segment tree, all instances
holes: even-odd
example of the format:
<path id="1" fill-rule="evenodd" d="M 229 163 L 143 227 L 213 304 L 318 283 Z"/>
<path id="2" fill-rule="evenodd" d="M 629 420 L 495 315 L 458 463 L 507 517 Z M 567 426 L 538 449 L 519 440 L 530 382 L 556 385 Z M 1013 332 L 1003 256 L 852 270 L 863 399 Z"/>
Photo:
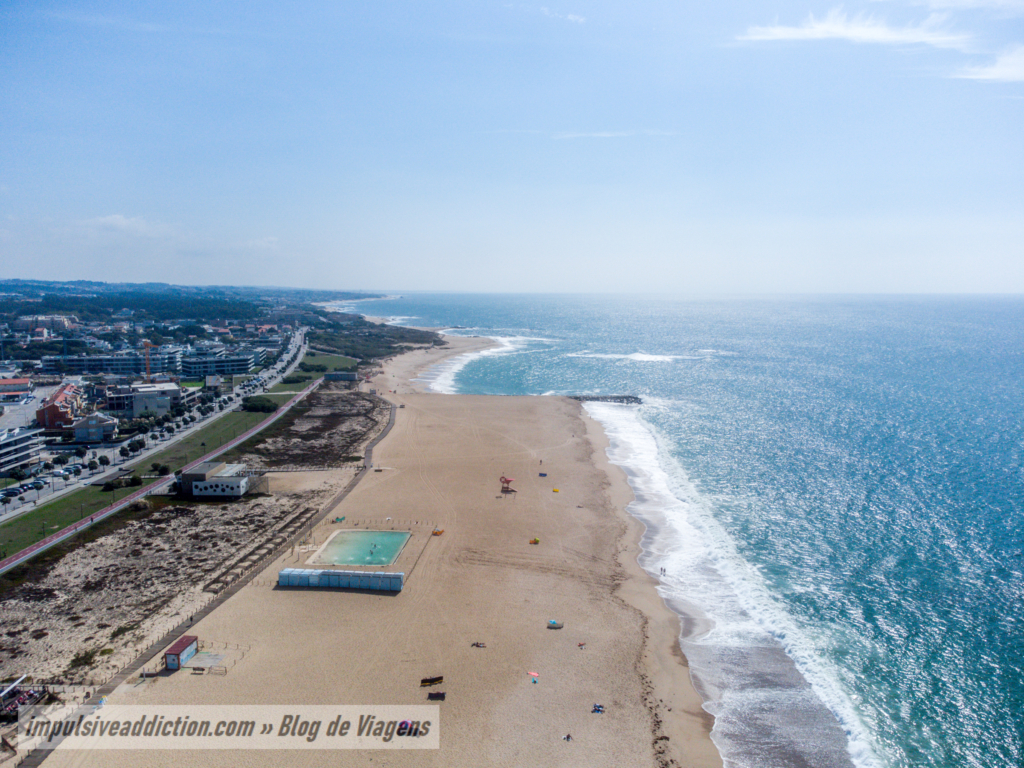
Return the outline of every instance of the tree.
<path id="1" fill-rule="evenodd" d="M 151 469 L 154 473 L 158 473 L 160 471 L 161 465 L 159 462 L 153 462 L 151 465 Z"/>
<path id="2" fill-rule="evenodd" d="M 159 466 L 158 473 L 161 476 L 166 476 L 170 474 L 170 467 L 165 464 Z"/>
<path id="3" fill-rule="evenodd" d="M 12 479 L 19 482 L 27 478 L 27 474 L 22 468 L 18 467 L 11 471 L 9 474 Z"/>
<path id="4" fill-rule="evenodd" d="M 0 504 L 7 505 L 11 504 L 13 500 L 12 497 L 8 496 L 4 496 L 1 500 L 0 498 Z"/>
<path id="5" fill-rule="evenodd" d="M 52 460 L 53 464 L 57 465 L 62 467 L 70 462 L 66 455 L 61 454 L 56 456 Z"/>
<path id="6" fill-rule="evenodd" d="M 76 467 L 73 471 L 73 473 L 76 478 L 81 476 L 82 472 L 82 468 Z"/>
<path id="7" fill-rule="evenodd" d="M 46 461 L 43 465 L 43 469 L 47 471 L 49 471 L 53 469 L 54 468 L 54 464 L 50 461 Z"/>
<path id="8" fill-rule="evenodd" d="M 88 453 L 88 449 L 84 446 L 79 446 L 74 451 L 75 455 L 80 458 L 84 458 Z"/>
<path id="9" fill-rule="evenodd" d="M 126 446 L 122 446 L 119 450 L 119 454 L 126 459 L 130 456 L 131 452 Z"/>
<path id="10" fill-rule="evenodd" d="M 110 458 L 105 455 L 101 455 L 98 459 L 98 462 L 100 465 L 105 467 L 111 464 Z"/>
<path id="11" fill-rule="evenodd" d="M 87 466 L 90 471 L 95 472 L 99 467 L 99 463 L 94 459 L 90 460 Z"/>

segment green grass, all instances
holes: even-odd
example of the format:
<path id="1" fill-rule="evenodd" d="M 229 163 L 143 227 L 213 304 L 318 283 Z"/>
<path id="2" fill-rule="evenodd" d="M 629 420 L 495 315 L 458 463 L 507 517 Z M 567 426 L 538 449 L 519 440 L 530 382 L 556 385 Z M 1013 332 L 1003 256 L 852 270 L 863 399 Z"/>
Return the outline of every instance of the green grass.
<path id="1" fill-rule="evenodd" d="M 276 394 L 271 392 L 264 394 L 258 396 L 265 397 L 281 405 L 287 403 L 295 395 L 291 394 Z M 294 385 L 288 385 L 289 388 L 283 391 L 290 392 L 298 392 L 305 388 L 306 384 L 298 384 Z"/>
<path id="2" fill-rule="evenodd" d="M 181 387 L 196 388 L 201 388 L 206 385 L 204 380 L 191 380 L 187 381 L 180 381 L 179 384 Z"/>
<path id="3" fill-rule="evenodd" d="M 103 492 L 100 487 L 87 486 L 68 495 L 55 500 L 0 526 L 0 551 L 6 550 L 8 556 L 34 543 L 42 538 L 110 505 L 138 488 L 117 489 L 116 496 L 109 492 Z M 238 412 L 231 412 L 196 433 L 158 453 L 128 466 L 140 473 L 148 473 L 152 462 L 166 464 L 174 471 L 223 445 L 241 433 L 261 422 L 273 414 Z"/>
<path id="4" fill-rule="evenodd" d="M 29 546 L 42 538 L 66 527 L 113 503 L 115 497 L 111 492 L 103 492 L 100 487 L 87 486 L 77 491 L 24 514 L 0 526 L 0 551 L 6 551 L 6 555 L 11 555 Z M 138 489 L 132 488 L 116 490 L 116 498 L 119 499 Z"/>
<path id="5" fill-rule="evenodd" d="M 306 387 L 310 381 L 320 378 L 322 374 L 316 373 L 296 373 L 289 376 L 302 376 L 303 382 L 289 384 L 280 383 L 273 386 L 267 391 L 271 393 L 300 391 Z"/>
<path id="6" fill-rule="evenodd" d="M 317 365 L 325 366 L 329 372 L 355 370 L 358 361 L 349 357 L 319 353 L 307 353 L 301 362 Z M 271 393 L 298 391 L 305 388 L 309 382 L 323 377 L 323 372 L 302 372 L 297 366 L 287 377 L 301 377 L 303 382 L 289 383 L 279 383 L 267 390 Z"/>
<path id="7" fill-rule="evenodd" d="M 325 365 L 329 371 L 343 371 L 355 370 L 358 361 L 353 358 L 340 355 L 334 355 L 318 352 L 310 353 L 308 351 L 301 362 L 317 365 Z M 299 373 L 298 366 L 294 372 Z M 315 374 L 318 376 L 322 374 Z"/>
<path id="8" fill-rule="evenodd" d="M 259 423 L 272 414 L 240 412 L 231 412 L 206 427 L 160 452 L 144 459 L 137 468 L 146 471 L 155 462 L 168 465 L 173 472 L 230 441 L 243 432 Z"/>

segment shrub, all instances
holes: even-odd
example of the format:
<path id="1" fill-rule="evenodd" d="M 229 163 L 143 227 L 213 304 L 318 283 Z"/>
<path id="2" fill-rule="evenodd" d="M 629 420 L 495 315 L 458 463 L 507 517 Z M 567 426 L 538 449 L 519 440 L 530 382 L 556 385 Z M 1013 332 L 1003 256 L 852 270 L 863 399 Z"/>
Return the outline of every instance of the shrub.
<path id="1" fill-rule="evenodd" d="M 278 409 L 278 404 L 268 397 L 259 396 L 245 397 L 242 402 L 243 410 L 250 412 L 272 413 Z"/>

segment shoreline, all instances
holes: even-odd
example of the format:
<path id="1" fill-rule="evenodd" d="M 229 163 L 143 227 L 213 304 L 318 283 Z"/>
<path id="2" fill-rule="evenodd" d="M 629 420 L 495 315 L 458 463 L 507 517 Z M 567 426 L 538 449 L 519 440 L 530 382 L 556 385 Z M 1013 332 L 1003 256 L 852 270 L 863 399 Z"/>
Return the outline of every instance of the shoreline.
<path id="1" fill-rule="evenodd" d="M 680 644 L 684 627 L 688 627 L 687 636 L 708 629 L 709 620 L 702 616 L 683 614 L 672 608 L 658 592 L 659 582 L 640 565 L 639 558 L 647 528 L 646 523 L 627 509 L 636 498 L 624 469 L 612 462 L 608 454 L 609 438 L 604 426 L 580 403 L 576 403 L 591 449 L 590 462 L 609 479 L 606 492 L 625 530 L 618 543 L 617 563 L 627 575 L 616 591 L 616 595 L 644 617 L 643 670 L 639 672 L 651 686 L 651 702 L 657 702 L 657 716 L 676 760 L 680 760 L 679 744 L 691 765 L 722 766 L 722 758 L 711 737 L 715 719 L 703 706 L 704 702 L 691 677 L 689 664 Z M 439 365 L 457 356 L 499 347 L 498 343 L 486 337 L 446 337 L 446 339 L 465 339 L 466 343 L 441 350 L 425 350 L 425 354 L 414 359 L 404 355 L 383 365 L 382 379 L 394 378 L 400 387 L 414 388 L 415 392 L 429 392 L 428 388 L 416 380 L 428 369 Z"/>
<path id="2" fill-rule="evenodd" d="M 365 476 L 335 512 L 348 522 L 325 521 L 302 546 L 284 555 L 190 630 L 215 647 L 246 648 L 224 677 L 171 674 L 143 683 L 129 681 L 110 695 L 110 704 L 273 704 L 408 703 L 424 696 L 414 681 L 444 673 L 449 697 L 442 714 L 442 749 L 437 752 L 392 752 L 379 756 L 389 765 L 630 765 L 718 767 L 723 763 L 709 735 L 713 720 L 703 709 L 678 644 L 679 623 L 637 561 L 644 524 L 625 510 L 633 495 L 622 470 L 609 462 L 607 434 L 577 401 L 559 397 L 504 397 L 422 394 L 413 380 L 428 366 L 496 345 L 479 338 L 394 357 L 374 380 L 379 390 L 399 390 L 391 399 L 404 408 L 374 453 L 375 471 Z M 395 598 L 349 592 L 277 589 L 275 582 L 280 567 L 300 567 L 335 530 L 390 525 L 412 531 L 412 538 L 393 568 L 407 573 L 406 588 Z M 242 752 L 202 754 L 202 765 L 365 765 L 364 752 Z M 93 752 L 54 754 L 47 761 L 54 765 L 142 766 L 197 762 L 199 754 Z M 517 495 L 495 495 L 497 474 L 515 474 Z M 561 632 L 550 632 L 545 624 L 554 617 L 566 624 Z M 594 701 L 605 705 L 609 714 L 591 714 Z M 474 641 L 486 641 L 486 650 L 470 648 Z M 526 670 L 539 670 L 540 680 L 527 677 Z"/>

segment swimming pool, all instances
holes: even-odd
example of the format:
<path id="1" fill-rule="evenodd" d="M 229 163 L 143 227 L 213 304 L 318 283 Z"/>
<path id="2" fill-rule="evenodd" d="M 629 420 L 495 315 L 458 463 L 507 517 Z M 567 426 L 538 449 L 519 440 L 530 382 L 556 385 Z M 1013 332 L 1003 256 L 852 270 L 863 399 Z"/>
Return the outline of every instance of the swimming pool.
<path id="1" fill-rule="evenodd" d="M 410 537 L 411 533 L 398 531 L 347 530 L 334 532 L 309 562 L 314 563 L 341 565 L 389 565 L 395 561 Z"/>

